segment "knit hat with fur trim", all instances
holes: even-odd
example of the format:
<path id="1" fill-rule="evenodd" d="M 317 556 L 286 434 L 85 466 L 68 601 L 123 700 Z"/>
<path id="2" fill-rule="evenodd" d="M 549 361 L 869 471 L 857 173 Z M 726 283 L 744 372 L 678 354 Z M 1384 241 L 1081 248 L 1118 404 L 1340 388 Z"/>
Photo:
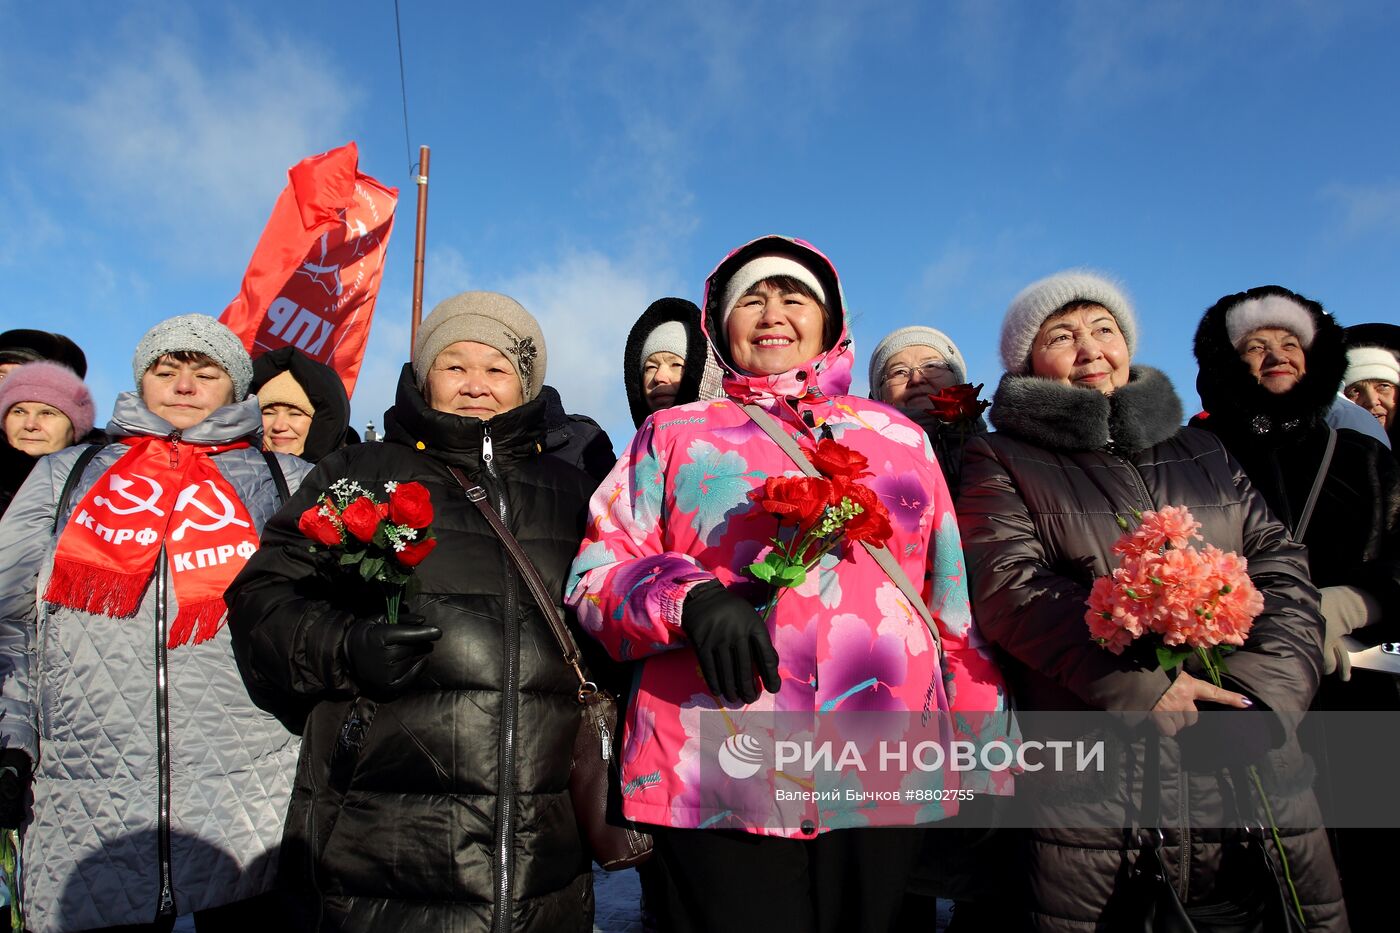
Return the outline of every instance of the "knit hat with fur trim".
<path id="1" fill-rule="evenodd" d="M 289 371 L 283 371 L 270 379 L 256 390 L 256 394 L 259 406 L 264 407 L 277 404 L 286 404 L 298 409 L 307 415 L 314 416 L 316 409 L 306 392 Z"/>
<path id="2" fill-rule="evenodd" d="M 1229 308 L 1226 314 L 1226 328 L 1229 341 L 1238 349 L 1250 333 L 1261 328 L 1280 328 L 1297 336 L 1306 351 L 1315 339 L 1316 327 L 1311 312 L 1297 301 L 1282 295 L 1268 294 L 1242 301 Z"/>
<path id="3" fill-rule="evenodd" d="M 420 325 L 412 354 L 412 366 L 419 389 L 424 387 L 433 363 L 441 352 L 452 344 L 463 341 L 475 342 L 494 347 L 511 361 L 521 382 L 524 402 L 534 400 L 544 383 L 547 358 L 544 337 L 536 319 L 514 299 L 499 293 L 484 291 L 468 291 L 441 301 Z"/>
<path id="4" fill-rule="evenodd" d="M 966 363 L 958 348 L 946 334 L 932 327 L 916 325 L 894 331 L 881 340 L 873 352 L 869 367 L 870 398 L 878 400 L 884 372 L 889 359 L 898 352 L 912 346 L 922 346 L 934 349 L 947 361 L 954 375 L 956 384 L 967 383 Z"/>
<path id="5" fill-rule="evenodd" d="M 1130 357 L 1135 354 L 1137 342 L 1137 321 L 1131 304 L 1120 288 L 1103 276 L 1090 270 L 1077 269 L 1058 273 L 1035 282 L 1023 289 L 1013 300 L 1007 310 L 1001 330 L 1000 350 L 1005 371 L 1015 374 L 1030 373 L 1030 354 L 1035 337 L 1046 320 L 1057 311 L 1076 301 L 1092 302 L 1103 306 L 1112 313 L 1126 342 Z"/>
<path id="6" fill-rule="evenodd" d="M 777 255 L 766 255 L 757 257 L 738 268 L 726 284 L 721 319 L 721 329 L 727 324 L 727 319 L 740 298 L 754 286 L 767 279 L 783 276 L 789 276 L 807 285 L 825 306 L 826 302 L 825 291 L 818 279 L 807 267 L 788 257 Z"/>
<path id="7" fill-rule="evenodd" d="M 180 351 L 201 353 L 213 359 L 232 379 L 234 386 L 234 402 L 241 402 L 246 398 L 252 377 L 252 362 L 248 352 L 240 340 L 230 329 L 213 317 L 201 314 L 189 314 L 170 318 L 158 323 L 143 336 L 137 347 L 133 360 L 133 371 L 136 388 L 140 390 L 143 376 L 155 362 L 165 355 Z"/>
<path id="8" fill-rule="evenodd" d="M 1348 367 L 1343 378 L 1343 386 L 1347 387 L 1364 380 L 1381 380 L 1394 384 L 1400 385 L 1400 360 L 1389 350 L 1379 347 L 1353 347 L 1347 350 Z"/>
<path id="9" fill-rule="evenodd" d="M 75 443 L 79 441 L 92 430 L 94 419 L 94 405 L 89 389 L 73 370 L 61 364 L 48 361 L 37 361 L 17 367 L 0 384 L 0 417 L 7 415 L 11 407 L 22 402 L 39 402 L 57 409 L 67 417 L 73 426 Z"/>

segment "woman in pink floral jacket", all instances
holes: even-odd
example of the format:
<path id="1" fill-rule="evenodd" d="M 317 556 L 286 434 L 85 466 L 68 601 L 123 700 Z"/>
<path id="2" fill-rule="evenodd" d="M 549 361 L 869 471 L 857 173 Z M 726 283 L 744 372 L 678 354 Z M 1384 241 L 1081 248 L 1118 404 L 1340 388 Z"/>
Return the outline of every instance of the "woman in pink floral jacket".
<path id="1" fill-rule="evenodd" d="M 866 771 L 846 766 L 810 779 L 753 746 L 752 735 L 808 731 L 844 740 L 877 720 L 887 732 L 956 720 L 960 737 L 995 738 L 1006 728 L 1003 682 L 971 619 L 956 517 L 942 476 L 921 430 L 890 407 L 848 394 L 853 356 L 839 283 L 831 261 L 804 241 L 768 236 L 736 249 L 707 280 L 704 327 L 726 368 L 726 399 L 691 403 L 652 414 L 593 498 L 588 532 L 574 565 L 569 597 L 581 623 L 619 660 L 641 660 L 626 727 L 622 767 L 623 810 L 629 818 L 658 826 L 657 851 L 673 881 L 669 913 L 682 928 L 732 929 L 738 920 L 764 930 L 884 929 L 892 923 L 919 840 L 917 831 L 876 831 L 933 822 L 955 813 L 957 797 L 979 791 L 1010 792 L 1006 774 L 977 776 L 881 764 L 867 744 Z M 772 593 L 743 571 L 768 548 L 778 522 L 749 497 L 769 476 L 798 475 L 798 467 L 740 406 L 758 404 L 810 455 L 821 438 L 831 438 L 867 457 L 873 477 L 866 480 L 890 511 L 893 534 L 887 545 L 923 597 L 937 625 L 942 648 L 896 584 L 863 549 L 842 544 L 765 619 L 762 610 Z M 716 732 L 730 742 L 705 744 Z"/>

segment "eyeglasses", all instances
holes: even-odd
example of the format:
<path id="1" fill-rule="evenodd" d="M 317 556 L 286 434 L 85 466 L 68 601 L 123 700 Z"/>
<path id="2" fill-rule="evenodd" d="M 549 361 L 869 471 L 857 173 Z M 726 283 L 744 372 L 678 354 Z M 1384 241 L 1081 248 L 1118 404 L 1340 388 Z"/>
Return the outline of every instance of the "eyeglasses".
<path id="1" fill-rule="evenodd" d="M 930 360 L 918 365 L 917 370 L 925 382 L 932 382 L 951 370 L 950 364 L 943 360 Z M 901 385 L 907 383 L 912 377 L 915 370 L 901 365 L 886 371 L 882 381 L 886 385 Z"/>

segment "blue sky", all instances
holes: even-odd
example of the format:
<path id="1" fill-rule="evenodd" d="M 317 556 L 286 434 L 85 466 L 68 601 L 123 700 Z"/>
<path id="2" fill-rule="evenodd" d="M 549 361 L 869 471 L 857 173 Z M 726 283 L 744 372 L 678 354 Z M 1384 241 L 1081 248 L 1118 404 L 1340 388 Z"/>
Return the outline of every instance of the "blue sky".
<path id="1" fill-rule="evenodd" d="M 1191 335 L 1202 311 L 1223 294 L 1274 281 L 1319 300 L 1344 323 L 1400 319 L 1393 290 L 1400 235 L 1400 71 L 1394 64 L 1400 7 L 1382 2 L 1063 2 L 851 0 L 471 4 L 401 0 L 412 146 L 433 147 L 425 306 L 468 287 L 511 293 L 543 321 L 550 373 L 571 410 L 594 414 L 621 447 L 631 433 L 619 366 L 625 331 L 651 300 L 670 293 L 699 300 L 704 277 L 728 249 L 766 232 L 800 235 L 827 251 L 841 272 L 854 318 L 859 393 L 869 350 L 886 331 L 915 322 L 949 331 L 988 390 L 1001 374 L 994 347 L 1003 310 L 1018 288 L 1047 273 L 1085 264 L 1120 278 L 1140 310 L 1139 361 L 1165 368 L 1193 407 Z M 369 348 L 354 404 L 356 425 L 380 421 L 407 350 L 414 198 L 404 140 L 392 2 L 0 3 L 0 324 L 63 331 L 85 346 L 100 410 L 130 384 L 130 351 L 151 323 L 177 312 L 219 313 L 232 296 L 290 164 L 354 138 L 363 170 L 403 193 Z"/>

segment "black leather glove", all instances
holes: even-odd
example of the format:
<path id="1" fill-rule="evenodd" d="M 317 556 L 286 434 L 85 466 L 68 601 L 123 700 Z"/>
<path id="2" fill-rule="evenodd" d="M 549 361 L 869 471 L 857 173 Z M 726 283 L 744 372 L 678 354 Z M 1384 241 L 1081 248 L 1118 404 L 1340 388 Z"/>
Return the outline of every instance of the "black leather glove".
<path id="1" fill-rule="evenodd" d="M 13 748 L 0 749 L 0 829 L 18 829 L 25 818 L 26 800 L 32 776 L 32 761 L 26 752 Z"/>
<path id="2" fill-rule="evenodd" d="M 730 593 L 718 580 L 698 585 L 690 591 L 682 606 L 681 627 L 694 648 L 702 672 L 710 692 L 731 702 L 753 703 L 761 692 L 755 684 L 755 667 L 764 689 L 777 694 L 781 684 L 778 669 L 778 657 L 761 616 L 744 600 Z"/>
<path id="3" fill-rule="evenodd" d="M 441 628 L 423 624 L 423 617 L 404 613 L 397 624 L 388 624 L 384 617 L 355 621 L 347 630 L 344 639 L 346 659 L 351 675 L 363 694 L 373 699 L 388 699 L 401 693 L 418 675 L 426 663 L 434 642 L 442 636 Z"/>

